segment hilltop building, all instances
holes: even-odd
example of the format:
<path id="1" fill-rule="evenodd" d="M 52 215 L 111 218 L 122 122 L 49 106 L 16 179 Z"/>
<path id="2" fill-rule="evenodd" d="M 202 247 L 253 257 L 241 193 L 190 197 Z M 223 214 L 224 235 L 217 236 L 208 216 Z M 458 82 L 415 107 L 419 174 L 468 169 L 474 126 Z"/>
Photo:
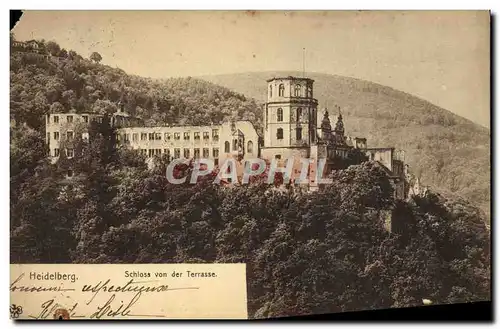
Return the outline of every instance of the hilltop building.
<path id="1" fill-rule="evenodd" d="M 310 167 L 310 189 L 314 190 L 319 188 L 318 183 L 314 181 L 319 160 L 326 159 L 326 174 L 334 168 L 339 159 L 348 159 L 354 148 L 366 155 L 369 160 L 378 161 L 387 172 L 395 188 L 395 198 L 402 199 L 408 197 L 408 188 L 405 184 L 406 173 L 403 152 L 398 152 L 393 148 L 368 148 L 366 138 L 348 137 L 345 133 L 343 118 L 339 107 L 337 119 L 333 128 L 330 119 L 328 110 L 324 110 L 324 115 L 318 128 L 318 101 L 314 98 L 312 78 L 278 77 L 267 80 L 267 100 L 263 107 L 263 137 L 259 136 L 253 124 L 248 121 L 225 122 L 218 125 L 196 126 L 168 126 L 146 127 L 140 119 L 132 117 L 121 111 L 111 115 L 111 124 L 117 128 L 117 141 L 139 152 L 149 159 L 163 155 L 173 158 L 212 158 L 215 164 L 221 164 L 224 159 L 231 157 L 240 160 L 260 157 L 269 160 L 278 159 L 282 166 L 288 158 L 294 158 L 299 166 L 301 157 L 315 160 Z M 54 113 L 46 115 L 46 134 L 51 157 L 55 162 L 63 151 L 69 159 L 75 155 L 71 143 L 77 134 L 81 134 L 82 139 L 88 139 L 89 122 L 102 120 L 103 114 L 87 113 Z M 299 172 L 298 167 L 293 173 Z"/>

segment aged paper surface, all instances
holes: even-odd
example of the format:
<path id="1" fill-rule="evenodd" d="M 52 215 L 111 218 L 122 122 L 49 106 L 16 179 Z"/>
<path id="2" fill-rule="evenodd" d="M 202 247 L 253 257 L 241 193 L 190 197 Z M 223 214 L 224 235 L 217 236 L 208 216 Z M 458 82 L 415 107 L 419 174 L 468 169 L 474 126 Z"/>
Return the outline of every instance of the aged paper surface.
<path id="1" fill-rule="evenodd" d="M 81 315 L 127 319 L 135 316 L 175 318 L 242 318 L 257 319 L 487 301 L 491 301 L 490 11 L 26 11 L 10 34 L 10 263 L 15 264 L 72 264 L 76 265 L 12 265 L 11 316 L 50 318 L 61 304 L 73 319 Z M 185 276 L 151 282 L 184 289 L 142 294 L 134 301 L 135 291 L 114 294 L 100 290 L 88 305 L 94 291 L 81 291 L 84 285 L 112 284 L 128 285 L 124 272 L 180 272 Z M 51 281 L 29 281 L 31 273 L 75 273 L 77 282 L 63 281 L 76 291 L 25 293 L 18 287 L 50 286 Z M 218 277 L 186 277 L 187 271 L 212 271 L 212 266 Z"/>
<path id="2" fill-rule="evenodd" d="M 11 278 L 10 291 L 14 317 L 18 319 L 60 319 L 104 319 L 247 319 L 246 281 L 245 264 L 95 264 L 91 265 L 75 264 L 20 264 L 11 266 Z"/>

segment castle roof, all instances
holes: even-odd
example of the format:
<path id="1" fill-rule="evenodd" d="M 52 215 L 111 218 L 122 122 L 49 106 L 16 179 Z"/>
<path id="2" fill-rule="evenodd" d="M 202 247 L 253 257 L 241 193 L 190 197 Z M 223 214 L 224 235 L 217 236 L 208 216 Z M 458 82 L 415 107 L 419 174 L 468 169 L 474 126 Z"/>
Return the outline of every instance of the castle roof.
<path id="1" fill-rule="evenodd" d="M 279 77 L 274 77 L 265 81 L 270 82 L 276 80 L 292 80 L 307 81 L 314 82 L 314 80 L 309 78 L 301 77 L 289 76 L 285 77 L 281 77 L 277 76 Z"/>

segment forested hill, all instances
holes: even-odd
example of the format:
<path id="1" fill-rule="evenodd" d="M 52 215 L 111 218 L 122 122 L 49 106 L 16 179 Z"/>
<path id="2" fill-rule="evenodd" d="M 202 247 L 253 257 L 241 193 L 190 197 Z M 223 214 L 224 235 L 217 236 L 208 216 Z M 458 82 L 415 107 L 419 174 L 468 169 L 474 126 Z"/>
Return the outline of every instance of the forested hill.
<path id="1" fill-rule="evenodd" d="M 148 125 L 160 124 L 206 124 L 232 118 L 253 120 L 260 127 L 262 112 L 253 97 L 261 101 L 266 94 L 266 78 L 274 75 L 293 74 L 298 72 L 257 73 L 204 77 L 212 82 L 191 78 L 182 78 L 158 80 L 129 75 L 122 70 L 99 64 L 100 56 L 94 53 L 88 60 L 73 51 L 62 49 L 55 42 L 42 42 L 42 52 L 45 56 L 12 50 L 10 74 L 11 81 L 10 102 L 11 117 L 19 123 L 25 123 L 41 132 L 43 124 L 43 114 L 50 112 L 115 112 L 120 106 L 132 115 L 142 116 Z M 367 137 L 369 146 L 394 146 L 406 151 L 406 160 L 423 182 L 439 192 L 463 197 L 482 208 L 489 216 L 490 189 L 489 130 L 413 96 L 373 83 L 349 78 L 327 75 L 309 74 L 315 81 L 315 95 L 322 104 L 340 105 L 344 114 L 347 134 Z"/>
<path id="2" fill-rule="evenodd" d="M 314 93 L 322 109 L 326 104 L 330 109 L 330 116 L 335 115 L 332 110 L 336 104 L 341 107 L 347 135 L 368 137 L 368 146 L 373 147 L 393 146 L 406 151 L 406 160 L 414 174 L 420 177 L 423 183 L 442 193 L 462 197 L 479 206 L 489 215 L 490 211 L 490 130 L 417 97 L 392 88 L 371 82 L 342 76 L 307 72 L 307 76 L 315 80 Z M 302 72 L 257 72 L 223 75 L 205 76 L 200 78 L 231 89 L 250 97 L 263 101 L 267 94 L 266 79 L 276 76 L 302 76 Z M 320 112 L 319 120 L 323 119 Z"/>
<path id="3" fill-rule="evenodd" d="M 255 120 L 255 115 L 259 112 L 254 101 L 247 99 L 242 95 L 205 81 L 188 78 L 178 78 L 159 81 L 127 74 L 122 70 L 99 64 L 100 56 L 92 56 L 94 60 L 86 59 L 73 51 L 62 49 L 55 42 L 48 42 L 43 45 L 42 55 L 12 50 L 11 56 L 10 79 L 11 77 L 10 108 L 11 117 L 20 123 L 25 123 L 38 130 L 43 124 L 43 114 L 50 112 L 115 112 L 119 106 L 132 115 L 141 116 L 149 125 L 158 124 L 185 124 L 202 125 L 212 122 L 217 123 L 232 117 L 242 119 Z"/>

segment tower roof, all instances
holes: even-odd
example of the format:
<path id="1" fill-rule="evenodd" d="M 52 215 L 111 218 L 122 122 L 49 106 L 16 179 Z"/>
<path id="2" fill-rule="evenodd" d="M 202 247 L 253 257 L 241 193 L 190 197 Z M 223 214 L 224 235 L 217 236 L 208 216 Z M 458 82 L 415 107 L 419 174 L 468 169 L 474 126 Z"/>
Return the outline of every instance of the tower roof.
<path id="1" fill-rule="evenodd" d="M 307 81 L 314 82 L 314 80 L 309 78 L 301 77 L 289 76 L 285 77 L 281 77 L 277 76 L 279 77 L 274 77 L 267 80 L 265 81 L 270 82 L 276 80 L 296 80 Z"/>

